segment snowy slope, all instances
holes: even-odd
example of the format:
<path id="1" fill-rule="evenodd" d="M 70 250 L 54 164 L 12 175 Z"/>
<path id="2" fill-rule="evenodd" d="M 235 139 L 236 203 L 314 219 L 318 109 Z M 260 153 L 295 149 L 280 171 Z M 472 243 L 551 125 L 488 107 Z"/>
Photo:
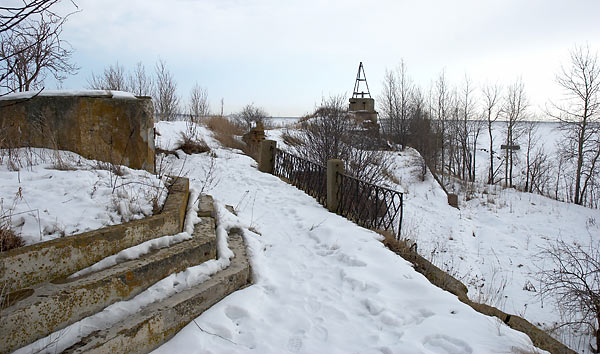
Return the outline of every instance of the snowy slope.
<path id="1" fill-rule="evenodd" d="M 153 213 L 152 199 L 156 198 L 161 206 L 166 196 L 165 184 L 154 175 L 144 171 L 119 167 L 121 176 L 113 173 L 106 163 L 86 159 L 72 152 L 35 148 L 23 148 L 19 149 L 0 149 L 0 213 L 1 221 L 9 220 L 13 230 L 29 244 L 96 229 L 106 226 L 141 218 Z"/>
<path id="2" fill-rule="evenodd" d="M 419 179 L 419 168 L 414 165 L 420 158 L 415 150 L 408 148 L 404 151 L 394 153 L 394 164 L 393 173 L 399 182 L 394 188 L 404 192 L 405 204 L 402 237 L 411 239 L 417 243 L 419 253 L 461 281 L 468 287 L 471 300 L 488 304 L 507 312 L 521 316 L 542 328 L 551 328 L 562 320 L 553 298 L 546 298 L 543 303 L 538 295 L 539 285 L 533 275 L 547 263 L 538 257 L 543 248 L 555 243 L 559 239 L 569 244 L 589 245 L 592 239 L 597 240 L 600 235 L 600 211 L 554 200 L 538 195 L 477 183 L 472 189 L 478 192 L 472 194 L 472 199 L 467 200 L 463 191 L 459 196 L 460 210 L 450 207 L 447 203 L 446 195 L 429 173 L 424 182 Z M 554 154 L 560 134 L 555 123 L 542 122 L 538 128 L 540 143 L 549 154 Z M 590 338 L 586 335 L 572 336 L 565 329 L 556 334 L 562 342 L 581 352 L 589 352 L 588 342 Z M 486 152 L 478 150 L 478 176 L 485 176 L 489 159 Z M 268 131 L 268 138 L 278 141 L 278 146 L 282 146 L 281 130 Z M 503 125 L 499 123 L 494 125 L 495 145 L 499 146 Z M 490 143 L 485 131 L 480 138 L 479 147 L 484 149 Z"/>
<path id="3" fill-rule="evenodd" d="M 211 308 L 156 352 L 161 353 L 186 352 L 211 353 L 245 352 L 268 353 L 294 352 L 309 353 L 381 353 L 502 353 L 534 350 L 528 337 L 505 326 L 497 319 L 481 315 L 459 301 L 456 297 L 433 286 L 409 264 L 382 245 L 377 234 L 357 226 L 345 219 L 330 213 L 309 196 L 273 176 L 258 172 L 254 161 L 248 157 L 226 149 L 213 149 L 217 162 L 214 172 L 220 182 L 209 191 L 219 203 L 235 206 L 250 254 L 255 284 L 233 294 Z M 207 171 L 212 158 L 203 154 L 188 157 L 186 162 L 196 189 L 202 189 L 205 177 L 194 171 Z M 166 126 L 159 124 L 158 129 L 165 132 Z M 182 160 L 172 158 L 175 164 Z"/>

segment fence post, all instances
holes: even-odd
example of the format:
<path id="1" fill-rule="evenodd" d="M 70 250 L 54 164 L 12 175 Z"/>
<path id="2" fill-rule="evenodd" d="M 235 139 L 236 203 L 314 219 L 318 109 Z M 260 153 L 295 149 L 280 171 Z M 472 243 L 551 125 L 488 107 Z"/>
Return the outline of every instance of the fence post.
<path id="1" fill-rule="evenodd" d="M 275 157 L 276 145 L 276 141 L 270 140 L 264 140 L 260 142 L 259 157 L 259 163 L 258 167 L 259 171 L 272 174 L 274 169 Z"/>
<path id="2" fill-rule="evenodd" d="M 331 159 L 327 161 L 327 207 L 330 212 L 336 212 L 338 208 L 339 202 L 338 193 L 339 185 L 339 181 L 337 177 L 337 173 L 344 173 L 344 165 L 343 161 L 336 159 Z"/>

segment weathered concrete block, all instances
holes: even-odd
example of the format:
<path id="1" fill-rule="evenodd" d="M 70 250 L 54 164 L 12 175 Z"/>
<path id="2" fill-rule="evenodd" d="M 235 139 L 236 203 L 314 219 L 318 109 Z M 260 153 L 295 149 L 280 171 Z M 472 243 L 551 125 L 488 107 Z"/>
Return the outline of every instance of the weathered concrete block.
<path id="1" fill-rule="evenodd" d="M 448 203 L 449 205 L 453 207 L 458 209 L 458 198 L 457 194 L 450 193 L 447 195 Z"/>
<path id="2" fill-rule="evenodd" d="M 343 161 L 336 159 L 330 159 L 327 163 L 327 207 L 330 212 L 336 213 L 338 208 L 339 202 L 338 194 L 339 184 L 338 174 L 344 174 L 344 165 Z"/>
<path id="3" fill-rule="evenodd" d="M 258 167 L 259 171 L 266 173 L 273 173 L 275 161 L 275 157 L 276 147 L 277 146 L 276 141 L 270 140 L 264 140 L 260 143 L 259 158 L 259 163 Z"/>
<path id="4" fill-rule="evenodd" d="M 25 99 L 0 100 L 0 128 L 6 136 L 4 143 L 8 147 L 38 147 L 73 151 L 87 158 L 154 172 L 154 140 L 153 107 L 150 97 L 129 98 L 114 98 L 108 90 L 106 95 L 82 96 L 41 96 Z"/>
<path id="5" fill-rule="evenodd" d="M 214 204 L 213 206 L 214 201 L 211 195 L 201 195 L 199 201 L 199 205 L 198 216 L 203 217 L 214 217 Z"/>

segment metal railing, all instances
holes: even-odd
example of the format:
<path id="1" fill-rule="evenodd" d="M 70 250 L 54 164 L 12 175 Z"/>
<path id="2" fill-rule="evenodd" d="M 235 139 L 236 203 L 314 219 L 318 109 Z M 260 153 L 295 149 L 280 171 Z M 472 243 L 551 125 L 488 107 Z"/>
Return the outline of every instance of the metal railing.
<path id="1" fill-rule="evenodd" d="M 403 213 L 403 193 L 372 184 L 344 174 L 337 174 L 338 182 L 338 203 L 337 213 L 356 223 L 361 226 L 375 230 L 387 230 L 392 232 L 398 240 L 400 235 Z"/>
<path id="2" fill-rule="evenodd" d="M 325 206 L 327 198 L 326 177 L 326 167 L 301 158 L 278 149 L 275 150 L 275 160 L 273 174 L 288 181 L 290 183 L 315 198 L 321 204 Z"/>

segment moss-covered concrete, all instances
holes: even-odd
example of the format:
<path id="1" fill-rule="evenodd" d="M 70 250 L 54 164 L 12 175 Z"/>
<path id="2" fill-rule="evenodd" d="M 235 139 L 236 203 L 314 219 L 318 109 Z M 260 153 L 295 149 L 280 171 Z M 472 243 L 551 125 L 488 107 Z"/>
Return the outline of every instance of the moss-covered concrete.
<path id="1" fill-rule="evenodd" d="M 154 172 L 154 141 L 153 108 L 151 98 L 143 97 L 129 99 L 113 98 L 111 94 L 100 96 L 39 96 L 27 99 L 9 100 L 0 100 L 0 129 L 2 129 L 4 147 L 39 147 L 72 151 L 88 158 L 150 171 Z"/>
<path id="2" fill-rule="evenodd" d="M 169 275 L 216 257 L 216 236 L 214 218 L 204 217 L 195 227 L 192 239 L 169 247 L 157 250 L 141 258 L 124 262 L 101 271 L 76 278 L 53 283 L 46 283 L 33 289 L 33 293 L 9 307 L 0 311 L 0 353 L 13 350 L 50 334 L 101 310 L 112 303 L 132 298 L 153 284 Z"/>
<path id="3" fill-rule="evenodd" d="M 146 353 L 151 351 L 170 339 L 180 330 L 203 312 L 226 296 L 235 291 L 246 286 L 250 283 L 250 269 L 242 237 L 237 234 L 229 234 L 229 247 L 233 250 L 235 255 L 228 268 L 219 272 L 200 285 L 176 294 L 165 300 L 151 305 L 137 313 L 135 317 L 128 318 L 111 328 L 93 333 L 65 351 L 65 353 Z"/>

